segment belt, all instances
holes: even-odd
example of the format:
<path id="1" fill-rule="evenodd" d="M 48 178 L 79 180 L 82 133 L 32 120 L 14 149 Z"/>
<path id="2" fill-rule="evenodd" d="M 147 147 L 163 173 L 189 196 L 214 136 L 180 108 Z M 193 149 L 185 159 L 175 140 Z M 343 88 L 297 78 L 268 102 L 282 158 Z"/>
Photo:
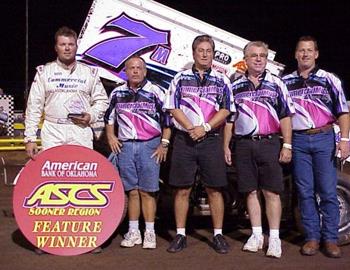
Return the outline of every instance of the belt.
<path id="1" fill-rule="evenodd" d="M 203 137 L 216 137 L 220 135 L 220 133 L 205 133 L 207 134 Z"/>
<path id="2" fill-rule="evenodd" d="M 329 125 L 326 125 L 322 127 L 318 128 L 314 128 L 303 130 L 296 130 L 293 132 L 300 134 L 305 134 L 310 135 L 317 134 L 329 131 L 329 130 L 333 129 L 333 125 L 331 124 L 327 124 Z"/>
<path id="3" fill-rule="evenodd" d="M 210 137 L 219 137 L 220 135 L 220 133 L 216 131 L 211 131 L 213 132 L 208 132 L 201 138 L 196 141 L 196 143 L 199 143 Z M 190 138 L 189 133 L 181 130 L 176 129 L 174 133 L 177 134 L 181 134 L 182 136 Z"/>
<path id="4" fill-rule="evenodd" d="M 220 133 L 215 131 L 216 132 L 207 132 L 205 136 L 202 138 L 209 137 L 216 137 L 220 135 Z M 187 132 L 180 130 L 177 129 L 173 132 L 176 133 L 177 133 L 188 136 L 188 132 Z"/>
<path id="5" fill-rule="evenodd" d="M 73 124 L 71 125 L 75 124 L 70 120 L 72 119 L 64 118 L 55 118 L 47 116 L 45 116 L 45 120 L 53 123 L 62 124 Z"/>
<path id="6" fill-rule="evenodd" d="M 220 136 L 220 133 L 206 133 L 203 137 L 197 140 L 197 142 L 200 142 L 210 137 L 216 137 Z"/>
<path id="7" fill-rule="evenodd" d="M 280 134 L 268 134 L 266 135 L 243 135 L 239 136 L 241 135 L 236 135 L 235 138 L 239 140 L 242 139 L 248 139 L 254 141 L 259 141 L 264 139 L 268 139 L 268 140 L 272 139 Z"/>
<path id="8" fill-rule="evenodd" d="M 146 142 L 152 140 L 156 138 L 158 138 L 161 136 L 157 136 L 147 139 L 128 139 L 121 141 L 124 142 Z"/>
<path id="9" fill-rule="evenodd" d="M 133 139 L 128 139 L 121 142 L 144 142 L 148 140 Z"/>

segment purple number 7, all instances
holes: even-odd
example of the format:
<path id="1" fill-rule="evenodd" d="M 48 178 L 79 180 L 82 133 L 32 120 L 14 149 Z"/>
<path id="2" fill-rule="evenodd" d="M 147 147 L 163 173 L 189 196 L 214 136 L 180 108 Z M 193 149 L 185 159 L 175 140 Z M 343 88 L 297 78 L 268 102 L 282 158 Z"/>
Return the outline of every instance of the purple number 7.
<path id="1" fill-rule="evenodd" d="M 124 62 L 127 59 L 134 54 L 142 51 L 143 52 L 152 50 L 155 46 L 162 45 L 169 45 L 169 31 L 157 29 L 142 21 L 136 20 L 123 13 L 120 16 L 105 24 L 102 30 L 105 31 L 115 31 L 125 33 L 125 35 L 105 40 L 91 47 L 84 53 L 83 58 L 87 58 L 91 61 L 97 64 L 107 65 L 112 71 L 120 71 L 120 67 Z"/>

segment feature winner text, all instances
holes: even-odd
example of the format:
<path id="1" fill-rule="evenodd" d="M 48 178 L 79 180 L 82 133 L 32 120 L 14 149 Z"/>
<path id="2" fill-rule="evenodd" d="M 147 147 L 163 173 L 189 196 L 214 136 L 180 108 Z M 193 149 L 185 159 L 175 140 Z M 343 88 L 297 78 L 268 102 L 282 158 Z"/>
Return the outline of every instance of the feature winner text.
<path id="1" fill-rule="evenodd" d="M 96 242 L 98 237 L 94 235 L 82 235 L 85 234 L 94 234 L 102 232 L 102 221 L 55 221 L 55 222 L 48 220 L 39 220 L 34 222 L 33 232 L 38 233 L 52 234 L 50 235 L 37 235 L 37 247 L 42 248 L 46 247 L 53 248 L 96 248 L 97 246 Z M 55 233 L 61 234 L 64 233 L 73 233 L 78 235 L 51 235 Z"/>

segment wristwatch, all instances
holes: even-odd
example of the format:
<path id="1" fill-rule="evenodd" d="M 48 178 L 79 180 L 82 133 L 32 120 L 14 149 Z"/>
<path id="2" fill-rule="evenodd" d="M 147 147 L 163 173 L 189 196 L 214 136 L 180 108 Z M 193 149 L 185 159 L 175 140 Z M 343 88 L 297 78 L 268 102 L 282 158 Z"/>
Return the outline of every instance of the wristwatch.
<path id="1" fill-rule="evenodd" d="M 162 138 L 161 141 L 162 147 L 167 148 L 168 148 L 168 147 L 170 143 L 171 142 L 167 139 Z"/>

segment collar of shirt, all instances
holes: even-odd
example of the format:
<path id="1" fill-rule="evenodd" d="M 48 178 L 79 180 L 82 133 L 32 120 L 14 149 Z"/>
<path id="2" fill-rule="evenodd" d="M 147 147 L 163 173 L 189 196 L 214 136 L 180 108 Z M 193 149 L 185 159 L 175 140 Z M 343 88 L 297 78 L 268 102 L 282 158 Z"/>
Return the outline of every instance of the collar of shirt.
<path id="1" fill-rule="evenodd" d="M 316 74 L 319 69 L 319 68 L 317 65 L 310 71 L 309 76 L 310 78 L 310 75 Z M 296 70 L 298 76 L 301 77 L 302 77 L 300 74 L 299 70 Z"/>
<path id="2" fill-rule="evenodd" d="M 127 81 L 127 86 L 129 90 L 135 93 L 139 90 L 143 88 L 146 84 L 147 83 L 147 79 L 144 79 L 138 86 L 136 90 L 135 90 L 131 88 L 130 89 L 129 81 Z"/>
<path id="3" fill-rule="evenodd" d="M 203 72 L 203 78 L 202 80 L 198 70 L 196 69 L 194 64 L 193 63 L 192 70 L 192 71 L 199 85 L 205 85 L 206 82 L 208 77 L 210 74 L 212 69 L 210 68 L 209 68 Z"/>
<path id="4" fill-rule="evenodd" d="M 56 61 L 59 66 L 66 70 L 70 70 L 71 72 L 72 73 L 73 73 L 77 66 L 77 62 L 75 59 L 73 65 L 69 67 L 70 66 L 68 66 L 62 62 L 57 58 Z"/>
<path id="5" fill-rule="evenodd" d="M 257 87 L 253 87 L 256 89 L 260 88 L 261 85 L 263 80 L 264 80 L 267 74 L 267 70 L 265 69 L 263 73 L 261 73 L 258 77 L 259 85 Z M 249 82 L 254 83 L 249 79 L 249 75 L 247 70 L 245 73 L 245 76 L 246 80 L 251 81 Z"/>

